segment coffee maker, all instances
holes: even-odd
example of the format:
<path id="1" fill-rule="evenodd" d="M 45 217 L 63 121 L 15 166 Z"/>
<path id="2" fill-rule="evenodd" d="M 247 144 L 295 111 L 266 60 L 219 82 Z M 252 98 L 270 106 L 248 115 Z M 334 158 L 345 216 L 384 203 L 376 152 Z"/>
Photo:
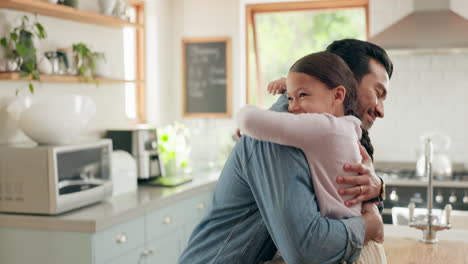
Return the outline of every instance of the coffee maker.
<path id="1" fill-rule="evenodd" d="M 128 152 L 136 159 L 139 180 L 149 180 L 161 176 L 165 176 L 164 167 L 160 158 L 158 150 L 157 132 L 155 128 L 141 127 L 137 127 L 129 129 L 118 129 L 108 130 L 105 137 L 112 139 L 114 150 L 123 150 Z"/>

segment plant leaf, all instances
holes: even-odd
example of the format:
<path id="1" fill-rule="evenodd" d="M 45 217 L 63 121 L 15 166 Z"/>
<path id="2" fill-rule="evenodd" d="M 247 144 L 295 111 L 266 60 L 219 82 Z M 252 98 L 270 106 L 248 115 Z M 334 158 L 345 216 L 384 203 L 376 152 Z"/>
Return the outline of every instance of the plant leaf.
<path id="1" fill-rule="evenodd" d="M 20 77 L 24 78 L 29 76 L 29 72 L 25 71 L 20 71 Z"/>
<path id="2" fill-rule="evenodd" d="M 28 86 L 31 93 L 34 93 L 34 87 L 32 83 L 28 83 L 30 84 Z"/>
<path id="3" fill-rule="evenodd" d="M 0 44 L 4 47 L 6 48 L 7 46 L 7 40 L 4 36 L 0 41 Z"/>
<path id="4" fill-rule="evenodd" d="M 27 62 L 23 64 L 23 65 L 29 73 L 32 73 L 34 70 L 35 66 L 34 62 L 30 61 L 27 61 Z"/>
<path id="5" fill-rule="evenodd" d="M 31 72 L 32 76 L 33 79 L 36 80 L 40 80 L 40 76 L 37 70 L 35 70 Z"/>
<path id="6" fill-rule="evenodd" d="M 12 41 L 17 41 L 18 37 L 18 36 L 15 32 L 11 32 L 10 35 L 10 39 L 11 37 Z"/>
<path id="7" fill-rule="evenodd" d="M 16 46 L 16 50 L 19 56 L 25 58 L 28 52 L 28 48 L 24 46 L 23 45 L 18 43 Z"/>
<path id="8" fill-rule="evenodd" d="M 39 39 L 44 39 L 46 37 L 46 33 L 43 26 L 39 23 L 36 23 L 35 25 L 38 31 L 38 35 Z"/>

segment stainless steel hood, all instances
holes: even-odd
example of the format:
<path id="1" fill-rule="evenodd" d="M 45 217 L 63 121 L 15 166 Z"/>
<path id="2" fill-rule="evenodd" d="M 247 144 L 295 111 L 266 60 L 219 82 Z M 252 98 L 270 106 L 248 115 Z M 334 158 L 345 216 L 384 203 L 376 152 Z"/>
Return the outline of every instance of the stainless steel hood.
<path id="1" fill-rule="evenodd" d="M 450 0 L 414 0 L 414 12 L 393 24 L 388 28 L 372 37 L 369 41 L 377 44 L 388 50 L 417 50 L 434 51 L 441 50 L 464 51 L 468 50 L 468 20 L 450 10 Z"/>

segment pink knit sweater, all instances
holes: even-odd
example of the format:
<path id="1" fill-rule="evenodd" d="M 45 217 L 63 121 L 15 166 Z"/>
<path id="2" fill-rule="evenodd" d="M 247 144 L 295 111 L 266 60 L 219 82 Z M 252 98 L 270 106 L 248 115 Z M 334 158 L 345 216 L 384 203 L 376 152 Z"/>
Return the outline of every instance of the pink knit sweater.
<path id="1" fill-rule="evenodd" d="M 343 164 L 348 163 L 360 163 L 362 159 L 360 154 L 358 142 L 361 136 L 360 120 L 353 116 L 336 117 L 329 114 L 317 114 L 313 113 L 297 114 L 285 113 L 259 109 L 249 105 L 242 108 L 238 114 L 238 123 L 242 133 L 257 139 L 300 148 L 307 158 L 311 173 L 313 184 L 320 210 L 321 215 L 328 218 L 337 219 L 361 215 L 361 204 L 350 207 L 344 206 L 344 201 L 352 198 L 352 196 L 341 196 L 338 192 L 338 188 L 350 186 L 335 183 L 337 176 L 350 175 L 356 175 L 343 170 Z"/>

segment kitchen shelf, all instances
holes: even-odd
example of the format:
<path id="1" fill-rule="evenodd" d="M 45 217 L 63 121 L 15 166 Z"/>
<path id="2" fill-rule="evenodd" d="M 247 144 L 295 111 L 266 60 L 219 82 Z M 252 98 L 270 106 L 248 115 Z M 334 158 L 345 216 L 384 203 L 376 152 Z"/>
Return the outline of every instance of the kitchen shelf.
<path id="1" fill-rule="evenodd" d="M 107 78 L 103 78 L 99 77 L 91 80 L 86 80 L 82 77 L 73 75 L 40 75 L 40 82 L 65 83 L 85 83 L 83 82 L 93 83 L 95 80 L 99 83 L 137 83 L 144 82 L 141 80 L 124 80 Z M 0 80 L 15 81 L 30 81 L 32 78 L 22 78 L 18 72 L 8 72 L 4 73 L 0 73 Z"/>
<path id="2" fill-rule="evenodd" d="M 114 28 L 120 28 L 129 26 L 131 27 L 142 28 L 143 25 L 126 21 L 115 17 L 103 15 L 102 14 L 86 11 L 71 7 L 62 5 L 54 4 L 37 0 L 0 0 L 0 8 L 4 8 L 17 10 L 37 14 L 53 17 L 84 23 L 104 26 Z"/>

